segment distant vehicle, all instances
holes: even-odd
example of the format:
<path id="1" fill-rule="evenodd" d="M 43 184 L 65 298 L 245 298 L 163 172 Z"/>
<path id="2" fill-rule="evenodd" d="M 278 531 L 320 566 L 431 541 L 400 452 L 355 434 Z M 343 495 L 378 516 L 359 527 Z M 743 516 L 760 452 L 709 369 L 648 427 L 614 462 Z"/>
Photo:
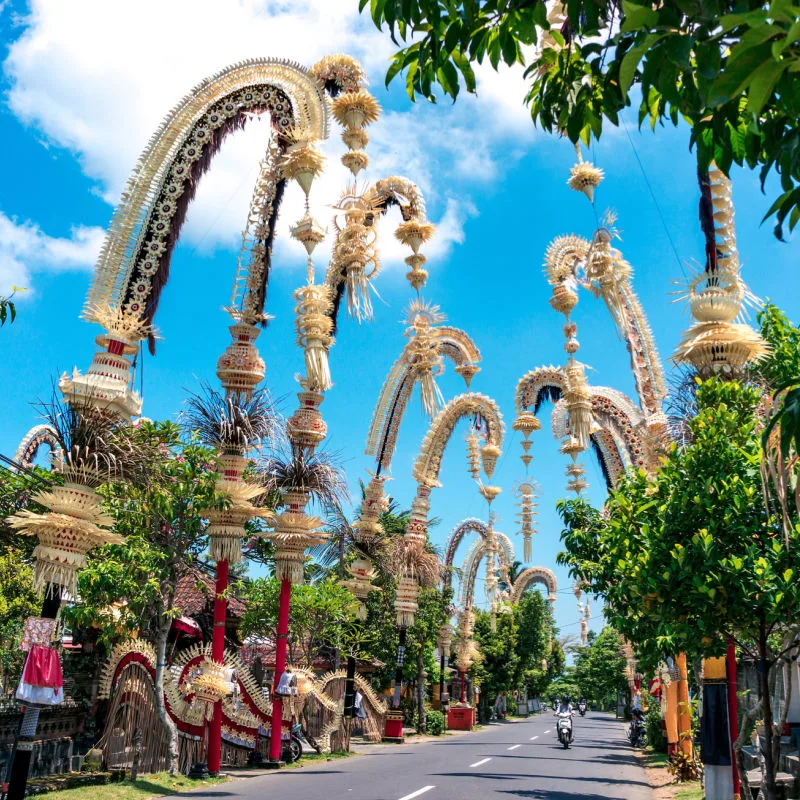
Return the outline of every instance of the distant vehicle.
<path id="1" fill-rule="evenodd" d="M 581 717 L 585 716 L 585 714 L 587 709 L 587 705 L 585 701 L 581 701 L 578 705 L 578 710 Z"/>

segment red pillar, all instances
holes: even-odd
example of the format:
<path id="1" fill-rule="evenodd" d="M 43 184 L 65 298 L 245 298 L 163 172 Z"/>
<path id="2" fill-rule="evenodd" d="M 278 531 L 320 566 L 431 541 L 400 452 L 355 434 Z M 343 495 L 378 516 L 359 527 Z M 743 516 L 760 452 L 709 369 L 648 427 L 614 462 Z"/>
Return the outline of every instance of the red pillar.
<path id="1" fill-rule="evenodd" d="M 291 582 L 284 578 L 281 582 L 276 648 L 276 659 L 273 692 L 277 689 L 278 683 L 286 667 L 287 640 L 291 591 Z M 271 726 L 269 757 L 270 762 L 275 763 L 279 762 L 281 753 L 283 704 L 281 699 L 273 696 L 273 710 Z"/>
<path id="2" fill-rule="evenodd" d="M 728 709 L 731 747 L 736 740 L 739 734 L 737 685 L 737 666 L 735 644 L 730 638 L 727 643 L 726 658 Z M 732 747 L 732 765 L 734 798 L 738 800 L 741 796 L 740 781 L 735 752 Z"/>
<path id="3" fill-rule="evenodd" d="M 227 611 L 227 602 L 225 595 L 229 579 L 229 560 L 219 560 L 216 566 L 216 577 L 213 632 L 212 637 L 212 659 L 220 663 L 224 662 L 225 630 Z M 217 702 L 214 707 L 213 717 L 209 725 L 208 747 L 207 760 L 209 772 L 215 775 L 219 773 L 221 766 L 221 747 L 222 707 L 221 702 Z"/>
<path id="4" fill-rule="evenodd" d="M 460 702 L 465 704 L 466 700 L 466 672 L 463 670 L 459 670 L 460 682 L 461 682 L 460 691 Z"/>

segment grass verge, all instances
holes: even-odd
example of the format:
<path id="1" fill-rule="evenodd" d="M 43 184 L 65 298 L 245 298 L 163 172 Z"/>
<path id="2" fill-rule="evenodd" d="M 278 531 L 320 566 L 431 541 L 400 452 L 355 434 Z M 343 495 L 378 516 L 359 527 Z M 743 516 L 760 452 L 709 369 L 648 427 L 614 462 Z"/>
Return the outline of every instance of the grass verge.
<path id="1" fill-rule="evenodd" d="M 203 781 L 192 780 L 182 775 L 170 775 L 166 772 L 145 775 L 133 782 L 127 781 L 68 789 L 56 792 L 50 792 L 45 795 L 62 800 L 144 800 L 148 798 L 172 795 L 225 782 L 226 777 L 210 778 Z"/>
<path id="2" fill-rule="evenodd" d="M 304 753 L 301 759 L 295 763 L 286 765 L 285 769 L 290 769 L 301 768 L 310 763 L 316 763 L 344 759 L 356 755 L 356 753 L 341 751 L 337 751 L 326 754 L 308 753 Z"/>
<path id="3" fill-rule="evenodd" d="M 698 783 L 679 790 L 675 796 L 675 800 L 703 800 L 704 796 L 704 792 L 699 783 Z"/>

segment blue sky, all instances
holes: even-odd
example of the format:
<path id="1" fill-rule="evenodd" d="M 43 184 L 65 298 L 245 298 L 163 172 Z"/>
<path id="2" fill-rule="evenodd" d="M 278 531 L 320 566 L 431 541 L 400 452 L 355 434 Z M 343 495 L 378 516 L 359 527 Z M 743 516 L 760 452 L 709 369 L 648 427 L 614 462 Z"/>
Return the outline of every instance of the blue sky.
<path id="1" fill-rule="evenodd" d="M 89 367 L 98 330 L 78 318 L 103 232 L 128 172 L 159 119 L 192 85 L 226 64 L 252 56 L 285 56 L 309 65 L 328 52 L 348 52 L 363 61 L 385 115 L 370 131 L 368 181 L 398 173 L 420 183 L 439 234 L 426 248 L 430 278 L 423 296 L 440 305 L 450 323 L 470 333 L 484 357 L 472 388 L 498 400 L 507 424 L 504 454 L 492 482 L 504 487 L 495 505 L 498 529 L 510 535 L 519 553 L 513 487 L 524 476 L 518 435 L 510 430 L 516 381 L 535 366 L 564 363 L 562 318 L 550 309 L 541 265 L 548 242 L 564 233 L 591 235 L 596 219 L 588 201 L 565 186 L 574 153 L 569 143 L 533 130 L 522 103 L 524 87 L 518 72 L 479 70 L 479 97 L 463 97 L 455 104 L 410 104 L 401 86 L 382 88 L 390 42 L 357 15 L 357 0 L 303 0 L 268 3 L 228 2 L 121 3 L 39 1 L 0 4 L 3 53 L 0 135 L 5 155 L 0 185 L 0 293 L 13 283 L 30 288 L 20 299 L 18 322 L 2 330 L 0 453 L 13 454 L 20 438 L 38 420 L 30 402 L 49 396 L 52 381 L 64 370 Z M 228 141 L 201 185 L 176 252 L 156 321 L 163 337 L 156 355 L 143 363 L 144 413 L 154 419 L 175 416 L 188 390 L 213 377 L 216 360 L 228 342 L 226 305 L 236 265 L 237 247 L 267 129 L 256 124 Z M 669 296 L 686 267 L 702 257 L 694 163 L 684 129 L 637 132 L 631 113 L 626 132 L 612 130 L 592 155 L 607 177 L 598 192 L 597 210 L 616 209 L 623 238 L 619 246 L 635 269 L 635 286 L 653 327 L 663 360 L 670 355 L 688 321 L 685 311 Z M 335 385 L 321 407 L 329 427 L 328 448 L 341 454 L 354 490 L 371 462 L 363 453 L 368 425 L 382 381 L 404 344 L 401 321 L 412 294 L 392 231 L 396 217 L 384 223 L 385 264 L 376 284 L 375 322 L 361 325 L 344 318 L 330 360 Z M 739 246 L 746 279 L 757 296 L 774 298 L 795 320 L 800 319 L 796 242 L 780 244 L 760 221 L 768 205 L 754 174 L 733 173 Z M 292 291 L 304 280 L 300 246 L 283 235 L 277 245 L 267 307 L 275 318 L 258 342 L 267 366 L 267 382 L 288 416 L 295 406 L 293 375 L 301 369 L 303 355 L 294 344 Z M 556 569 L 561 591 L 555 613 L 564 633 L 578 633 L 577 613 L 566 573 L 555 565 L 560 528 L 553 504 L 565 494 L 565 463 L 547 425 L 535 436 L 530 474 L 541 486 L 539 529 L 532 562 Z M 627 355 L 604 306 L 584 292 L 574 315 L 591 383 L 633 391 Z M 431 536 L 439 545 L 464 516 L 485 516 L 485 504 L 467 474 L 462 431 L 446 452 L 441 474 L 444 487 L 433 491 L 431 513 L 442 520 Z M 414 495 L 411 466 L 427 427 L 416 397 L 403 422 L 389 490 L 404 506 Z M 330 168 L 312 191 L 312 210 L 325 224 L 346 180 L 338 159 L 344 149 L 337 137 L 327 147 Z M 600 504 L 604 493 L 598 464 L 586 455 L 590 497 Z M 301 216 L 299 189 L 289 194 L 278 231 Z M 446 399 L 463 390 L 461 379 L 449 371 L 439 382 Z M 326 250 L 321 246 L 317 267 L 322 272 Z"/>

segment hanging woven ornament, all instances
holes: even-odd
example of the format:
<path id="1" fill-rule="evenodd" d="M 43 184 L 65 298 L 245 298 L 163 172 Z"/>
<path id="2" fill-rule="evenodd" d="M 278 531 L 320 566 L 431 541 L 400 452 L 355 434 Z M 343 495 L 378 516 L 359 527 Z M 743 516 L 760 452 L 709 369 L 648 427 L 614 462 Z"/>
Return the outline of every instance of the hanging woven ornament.
<path id="1" fill-rule="evenodd" d="M 583 465 L 579 461 L 568 465 L 565 472 L 570 479 L 567 484 L 567 489 L 574 492 L 578 495 L 590 485 L 584 480 L 585 472 Z"/>
<path id="2" fill-rule="evenodd" d="M 481 448 L 481 455 L 484 472 L 488 478 L 491 478 L 494 472 L 498 460 L 502 452 L 499 446 L 489 442 Z"/>
<path id="3" fill-rule="evenodd" d="M 569 188 L 582 193 L 588 198 L 591 203 L 594 203 L 594 192 L 596 188 L 601 182 L 604 176 L 603 171 L 595 166 L 590 162 L 584 162 L 582 159 L 571 168 L 568 183 Z"/>
<path id="4" fill-rule="evenodd" d="M 363 622 L 367 617 L 367 610 L 365 602 L 372 591 L 380 591 L 379 587 L 374 586 L 372 582 L 377 575 L 376 571 L 366 558 L 360 557 L 346 568 L 351 577 L 347 580 L 340 581 L 340 585 L 348 589 L 356 598 L 358 602 L 357 615 Z"/>
<path id="5" fill-rule="evenodd" d="M 529 563 L 532 559 L 532 537 L 536 532 L 534 525 L 537 505 L 535 501 L 535 484 L 530 481 L 524 481 L 518 486 L 517 491 L 519 498 L 518 505 L 520 509 L 517 516 L 520 523 L 520 532 L 523 537 L 523 556 L 524 562 Z"/>
<path id="6" fill-rule="evenodd" d="M 379 272 L 380 264 L 377 246 L 377 230 L 374 223 L 377 212 L 371 195 L 356 192 L 355 188 L 349 188 L 339 201 L 334 218 L 334 227 L 336 231 L 336 239 L 332 255 L 330 272 L 335 273 L 339 279 L 344 276 L 348 314 L 359 321 L 372 319 L 372 305 L 370 295 L 370 282 Z"/>
<path id="7" fill-rule="evenodd" d="M 409 325 L 405 333 L 409 340 L 405 347 L 403 356 L 413 371 L 420 388 L 420 393 L 423 409 L 429 417 L 435 416 L 442 400 L 441 393 L 434 378 L 443 371 L 443 355 L 439 346 L 437 331 L 435 326 L 444 319 L 436 306 L 431 306 L 419 301 L 415 301 L 410 304 L 407 320 Z"/>
<path id="8" fill-rule="evenodd" d="M 364 497 L 361 504 L 359 517 L 353 524 L 356 534 L 357 541 L 367 544 L 383 537 L 385 533 L 380 521 L 380 515 L 386 508 L 383 485 L 386 479 L 382 476 L 373 475 L 364 492 Z"/>
<path id="9" fill-rule="evenodd" d="M 317 517 L 308 516 L 305 511 L 307 497 L 303 491 L 286 490 L 284 494 L 284 510 L 276 517 L 274 530 L 268 537 L 276 547 L 275 558 L 275 577 L 279 580 L 288 580 L 294 584 L 301 584 L 304 580 L 303 569 L 305 562 L 305 549 L 323 542 L 329 537 L 327 533 L 319 529 L 323 521 Z"/>
<path id="10" fill-rule="evenodd" d="M 473 479 L 478 480 L 480 476 L 481 463 L 480 444 L 480 440 L 474 428 L 466 438 L 467 446 L 467 458 L 468 470 Z"/>
<path id="11" fill-rule="evenodd" d="M 360 129 L 376 121 L 380 114 L 380 106 L 372 95 L 364 89 L 353 91 L 344 91 L 332 102 L 332 109 L 334 116 L 340 124 L 350 130 Z"/>
<path id="12" fill-rule="evenodd" d="M 421 219 L 412 218 L 401 223 L 396 230 L 395 235 L 398 240 L 412 249 L 412 255 L 406 258 L 406 262 L 411 268 L 406 276 L 413 289 L 419 291 L 424 285 L 428 276 L 427 270 L 421 269 L 426 262 L 426 257 L 418 252 L 421 245 L 431 239 L 435 230 L 434 226 L 423 218 Z"/>
<path id="13" fill-rule="evenodd" d="M 288 147 L 280 163 L 281 173 L 285 178 L 294 180 L 299 184 L 306 196 L 308 196 L 313 181 L 324 170 L 325 158 L 323 154 L 317 150 L 313 142 L 299 140 Z"/>
<path id="14" fill-rule="evenodd" d="M 490 506 L 493 501 L 502 491 L 502 487 L 486 485 L 481 483 L 479 486 L 479 491 Z"/>
<path id="15" fill-rule="evenodd" d="M 568 414 L 571 437 L 575 438 L 584 450 L 589 446 L 593 420 L 591 396 L 583 365 L 570 356 L 564 370 L 566 385 L 563 394 L 564 403 Z"/>
<path id="16" fill-rule="evenodd" d="M 332 384 L 328 361 L 328 351 L 334 340 L 332 334 L 333 324 L 330 314 L 333 307 L 330 290 L 326 283 L 318 285 L 312 283 L 298 289 L 294 294 L 297 304 L 295 309 L 296 317 L 297 342 L 305 351 L 306 380 L 309 390 L 323 392 L 331 388 Z"/>
<path id="17" fill-rule="evenodd" d="M 400 627 L 409 627 L 413 626 L 418 606 L 419 585 L 415 578 L 408 576 L 402 576 L 398 581 L 394 606 L 396 615 L 396 624 Z"/>
<path id="18" fill-rule="evenodd" d="M 286 420 L 286 432 L 293 444 L 302 448 L 307 451 L 313 451 L 327 435 L 327 425 L 323 418 L 319 408 L 324 399 L 324 395 L 307 389 L 307 384 L 306 380 L 300 380 L 302 391 L 297 394 L 300 404 L 297 410 Z"/>

